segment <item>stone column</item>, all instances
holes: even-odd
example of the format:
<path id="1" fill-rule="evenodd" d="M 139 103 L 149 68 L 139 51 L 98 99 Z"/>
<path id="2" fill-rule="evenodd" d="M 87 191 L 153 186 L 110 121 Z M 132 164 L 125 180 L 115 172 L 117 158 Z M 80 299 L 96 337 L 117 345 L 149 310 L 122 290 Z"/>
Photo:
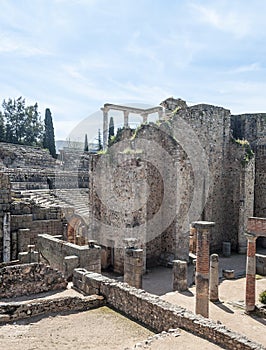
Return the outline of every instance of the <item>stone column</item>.
<path id="1" fill-rule="evenodd" d="M 195 313 L 201 315 L 205 317 L 209 317 L 209 263 L 210 265 L 209 256 L 209 241 L 210 229 L 216 224 L 213 222 L 200 221 L 192 223 L 192 227 L 196 228 L 197 232 L 197 246 L 196 277 L 196 302 Z"/>
<path id="2" fill-rule="evenodd" d="M 100 109 L 103 111 L 103 149 L 104 151 L 107 147 L 108 143 L 108 130 L 109 132 L 108 125 L 108 109 L 104 107 Z"/>
<path id="3" fill-rule="evenodd" d="M 143 124 L 147 123 L 148 119 L 148 114 L 146 113 L 141 113 L 141 115 L 143 119 Z"/>
<path id="4" fill-rule="evenodd" d="M 218 254 L 213 254 L 211 255 L 210 264 L 210 301 L 217 302 L 215 301 L 219 301 L 218 284 L 219 286 L 219 258 Z"/>
<path id="5" fill-rule="evenodd" d="M 124 282 L 129 284 L 131 286 L 138 288 L 142 288 L 142 283 L 143 261 L 143 250 L 141 249 L 135 248 L 135 247 L 132 243 L 132 239 L 125 239 L 125 243 L 128 245 L 125 247 L 124 262 Z"/>
<path id="6" fill-rule="evenodd" d="M 125 110 L 123 111 L 124 115 L 124 128 L 128 128 L 129 126 L 129 119 L 128 121 L 129 111 L 127 110 Z"/>
<path id="7" fill-rule="evenodd" d="M 9 262 L 11 257 L 11 246 L 10 227 L 10 219 L 11 217 L 9 212 L 4 214 L 3 227 L 3 261 L 5 262 Z"/>
<path id="8" fill-rule="evenodd" d="M 160 109 L 158 112 L 158 116 L 159 120 L 162 120 L 163 118 L 163 109 Z"/>
<path id="9" fill-rule="evenodd" d="M 186 261 L 178 260 L 173 260 L 172 280 L 173 282 L 173 290 L 176 291 L 182 292 L 187 290 L 187 263 Z"/>
<path id="10" fill-rule="evenodd" d="M 248 243 L 247 250 L 246 272 L 246 295 L 245 300 L 246 310 L 247 312 L 252 311 L 255 309 L 256 280 L 255 281 L 256 273 L 256 236 L 251 234 L 247 234 Z"/>

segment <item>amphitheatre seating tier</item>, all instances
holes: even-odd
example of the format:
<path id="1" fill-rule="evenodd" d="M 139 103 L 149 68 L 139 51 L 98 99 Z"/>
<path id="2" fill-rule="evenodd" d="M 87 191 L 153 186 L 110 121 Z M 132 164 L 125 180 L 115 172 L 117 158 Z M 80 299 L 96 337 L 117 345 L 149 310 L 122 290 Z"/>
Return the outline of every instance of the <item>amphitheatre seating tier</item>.
<path id="1" fill-rule="evenodd" d="M 52 168 L 55 163 L 55 159 L 53 159 L 47 150 L 38 147 L 34 147 L 22 145 L 0 142 L 0 161 L 5 167 L 10 168 L 22 168 L 26 167 L 39 168 Z"/>

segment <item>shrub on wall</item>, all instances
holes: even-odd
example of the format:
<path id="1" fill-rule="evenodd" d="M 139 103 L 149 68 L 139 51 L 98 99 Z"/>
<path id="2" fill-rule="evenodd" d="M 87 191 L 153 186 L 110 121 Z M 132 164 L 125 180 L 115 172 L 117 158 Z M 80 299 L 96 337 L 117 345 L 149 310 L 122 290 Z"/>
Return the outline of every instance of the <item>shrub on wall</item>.
<path id="1" fill-rule="evenodd" d="M 262 292 L 261 292 L 259 296 L 259 301 L 264 304 L 266 304 L 266 290 Z"/>

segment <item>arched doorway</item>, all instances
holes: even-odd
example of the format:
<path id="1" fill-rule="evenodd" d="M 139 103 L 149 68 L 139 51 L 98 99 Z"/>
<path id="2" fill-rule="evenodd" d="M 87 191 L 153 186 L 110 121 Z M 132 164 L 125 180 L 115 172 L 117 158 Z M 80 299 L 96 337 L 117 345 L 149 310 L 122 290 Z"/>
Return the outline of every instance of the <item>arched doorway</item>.
<path id="1" fill-rule="evenodd" d="M 78 245 L 83 245 L 87 244 L 86 229 L 86 225 L 83 220 L 80 216 L 74 215 L 69 221 L 67 227 L 67 241 Z"/>

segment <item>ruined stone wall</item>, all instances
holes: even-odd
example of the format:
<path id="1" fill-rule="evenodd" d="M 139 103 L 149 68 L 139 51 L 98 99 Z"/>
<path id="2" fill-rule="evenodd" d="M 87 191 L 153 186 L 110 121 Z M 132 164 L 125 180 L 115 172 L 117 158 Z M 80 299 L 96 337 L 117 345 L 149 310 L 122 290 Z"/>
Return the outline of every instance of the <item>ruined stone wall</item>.
<path id="1" fill-rule="evenodd" d="M 255 154 L 255 169 L 256 173 L 255 182 L 255 198 L 254 215 L 260 217 L 266 217 L 266 149 L 266 113 L 256 113 L 258 114 L 253 114 L 233 115 L 231 118 L 231 126 L 234 138 L 244 139 L 250 141 L 251 147 Z"/>
<path id="2" fill-rule="evenodd" d="M 184 308 L 179 306 L 175 306 L 167 302 L 162 300 L 157 296 L 147 293 L 142 290 L 131 287 L 124 283 L 118 282 L 98 274 L 90 273 L 83 269 L 76 269 L 74 272 L 73 284 L 75 288 L 87 294 L 97 294 L 105 297 L 107 304 L 111 306 L 130 317 L 142 323 L 146 326 L 158 332 L 167 331 L 174 328 L 180 328 L 206 339 L 225 348 L 232 349 L 256 349 L 264 350 L 263 346 L 247 339 L 245 336 L 234 332 L 222 325 L 214 322 L 209 319 L 196 315 Z"/>
<path id="3" fill-rule="evenodd" d="M 10 182 L 8 178 L 9 177 L 2 173 L 0 173 L 0 261 L 3 261 L 3 248 L 4 241 L 3 243 L 4 235 L 3 228 L 4 220 L 4 214 L 10 212 L 11 196 L 11 187 Z"/>
<path id="4" fill-rule="evenodd" d="M 36 245 L 38 234 L 45 233 L 53 236 L 64 235 L 64 222 L 62 219 L 62 213 L 61 209 L 56 207 L 46 208 L 41 208 L 28 202 L 16 201 L 11 204 L 11 259 L 17 259 L 19 252 L 27 251 L 28 245 Z"/>
<path id="5" fill-rule="evenodd" d="M 203 189 L 203 201 L 206 202 L 201 218 L 197 217 L 190 217 L 190 222 L 199 219 L 213 221 L 216 223 L 212 233 L 211 250 L 220 250 L 222 242 L 224 238 L 224 232 L 227 232 L 230 228 L 225 226 L 224 218 L 228 209 L 225 205 L 225 198 L 224 194 L 225 184 L 225 180 L 227 176 L 225 169 L 227 162 L 227 153 L 231 136 L 230 133 L 230 112 L 224 108 L 207 105 L 202 104 L 179 110 L 173 118 L 173 127 L 178 129 L 178 125 L 183 119 L 195 134 L 194 138 L 197 139 L 204 153 L 200 157 L 206 156 L 207 161 L 209 184 L 209 189 L 207 192 L 207 185 L 208 177 Z M 201 190 L 195 187 L 193 191 Z M 194 140 L 191 141 L 192 146 Z M 195 168 L 195 173 L 198 171 Z M 204 199 L 207 195 L 207 200 Z"/>
<path id="6" fill-rule="evenodd" d="M 83 298 L 75 297 L 60 297 L 55 299 L 47 300 L 40 300 L 30 301 L 30 303 L 22 303 L 18 302 L 14 303 L 5 303 L 0 306 L 0 323 L 13 322 L 18 320 L 30 318 L 39 315 L 47 315 L 52 313 L 82 311 L 93 309 L 105 305 L 105 301 L 103 297 L 94 295 L 95 296 L 81 297 Z"/>
<path id="7" fill-rule="evenodd" d="M 139 247 L 143 247 L 145 243 L 146 233 L 145 223 L 146 211 L 146 205 L 145 201 L 146 195 L 146 187 L 145 183 L 146 173 L 146 164 L 142 161 L 141 156 L 133 151 L 129 154 L 117 152 L 115 155 L 111 152 L 100 156 L 92 156 L 90 167 L 89 202 L 91 223 L 89 229 L 89 236 L 97 241 L 101 245 L 105 247 L 112 247 L 114 256 L 113 263 L 113 267 L 116 272 L 123 273 L 124 265 L 124 245 L 123 240 L 132 236 L 132 230 L 134 233 L 134 237 L 139 241 Z"/>
<path id="8" fill-rule="evenodd" d="M 1 282 L 0 287 L 0 298 L 9 298 L 13 297 L 39 293 L 53 290 L 57 290 L 66 288 L 67 284 L 61 273 L 52 269 L 48 266 L 42 264 L 34 263 L 29 264 L 24 264 L 12 266 L 4 267 L 0 269 L 0 278 Z"/>
<path id="9" fill-rule="evenodd" d="M 254 215 L 258 217 L 266 217 L 266 141 L 264 145 L 257 145 L 255 149 L 255 202 Z M 265 134 L 266 132 L 266 126 L 265 128 Z"/>
<path id="10" fill-rule="evenodd" d="M 42 258 L 53 268 L 60 270 L 63 274 L 71 275 L 71 271 L 67 271 L 68 267 L 67 265 L 69 261 L 66 257 L 76 257 L 74 263 L 75 267 L 83 267 L 91 271 L 100 272 L 101 270 L 101 251 L 99 246 L 95 245 L 91 247 L 87 245 L 85 246 L 79 246 L 62 240 L 47 234 L 42 234 L 38 236 L 37 249 L 40 253 Z"/>
<path id="11" fill-rule="evenodd" d="M 29 146 L 0 142 L 0 158 L 1 162 L 5 167 L 10 168 L 22 168 L 29 167 L 48 168 L 52 169 L 55 163 L 55 159 L 53 159 L 49 153 L 49 151 L 41 148 Z"/>

